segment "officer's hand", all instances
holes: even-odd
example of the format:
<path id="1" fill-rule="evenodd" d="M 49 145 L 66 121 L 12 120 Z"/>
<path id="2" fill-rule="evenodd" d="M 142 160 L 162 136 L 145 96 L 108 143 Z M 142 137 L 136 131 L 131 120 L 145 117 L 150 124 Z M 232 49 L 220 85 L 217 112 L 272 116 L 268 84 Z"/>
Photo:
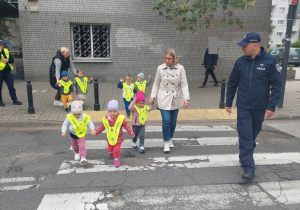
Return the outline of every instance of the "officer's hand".
<path id="1" fill-rule="evenodd" d="M 58 87 L 62 87 L 62 85 L 60 84 L 58 84 Z"/>
<path id="2" fill-rule="evenodd" d="M 7 63 L 8 63 L 9 60 L 5 58 L 2 60 L 2 62 Z"/>
<path id="3" fill-rule="evenodd" d="M 74 96 L 77 92 L 75 91 L 73 91 Z"/>
<path id="4" fill-rule="evenodd" d="M 271 118 L 269 117 L 273 116 L 274 112 L 269 110 L 265 110 L 267 111 L 265 112 L 266 118 Z"/>
<path id="5" fill-rule="evenodd" d="M 96 132 L 93 128 L 93 130 L 91 130 L 91 134 L 92 136 L 96 136 Z"/>
<path id="6" fill-rule="evenodd" d="M 93 77 L 90 77 L 90 81 L 93 81 Z"/>
<path id="7" fill-rule="evenodd" d="M 226 111 L 229 113 L 231 113 L 232 112 L 231 107 L 226 107 Z"/>
<path id="8" fill-rule="evenodd" d="M 61 137 L 65 137 L 66 135 L 66 133 L 64 131 L 61 135 Z"/>
<path id="9" fill-rule="evenodd" d="M 149 76 L 149 79 L 151 79 L 151 75 L 149 74 L 148 78 Z"/>
<path id="10" fill-rule="evenodd" d="M 120 82 L 124 83 L 122 82 L 124 81 L 123 78 L 122 79 L 121 77 Z"/>
<path id="11" fill-rule="evenodd" d="M 217 66 L 217 65 L 213 65 L 215 69 Z"/>
<path id="12" fill-rule="evenodd" d="M 131 136 L 132 136 L 133 139 L 135 136 L 134 132 Z"/>
<path id="13" fill-rule="evenodd" d="M 184 100 L 184 103 L 183 104 L 186 109 L 189 105 L 189 101 L 188 100 Z"/>

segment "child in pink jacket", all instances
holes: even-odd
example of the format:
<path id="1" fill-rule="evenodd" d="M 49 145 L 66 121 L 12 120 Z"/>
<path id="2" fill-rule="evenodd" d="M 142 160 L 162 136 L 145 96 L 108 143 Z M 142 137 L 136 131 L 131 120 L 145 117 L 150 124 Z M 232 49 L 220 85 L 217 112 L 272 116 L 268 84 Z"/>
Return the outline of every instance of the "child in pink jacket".
<path id="1" fill-rule="evenodd" d="M 131 124 L 132 122 L 132 129 L 135 134 L 135 136 L 133 139 L 133 148 L 136 149 L 137 147 L 136 143 L 138 135 L 140 135 L 140 144 L 139 151 L 142 153 L 146 152 L 145 151 L 144 144 L 145 124 L 147 120 L 147 118 L 146 113 L 154 109 L 154 103 L 150 104 L 150 107 L 146 105 L 145 104 L 145 97 L 143 91 L 139 91 L 135 98 L 130 104 L 128 108 L 132 113 Z"/>

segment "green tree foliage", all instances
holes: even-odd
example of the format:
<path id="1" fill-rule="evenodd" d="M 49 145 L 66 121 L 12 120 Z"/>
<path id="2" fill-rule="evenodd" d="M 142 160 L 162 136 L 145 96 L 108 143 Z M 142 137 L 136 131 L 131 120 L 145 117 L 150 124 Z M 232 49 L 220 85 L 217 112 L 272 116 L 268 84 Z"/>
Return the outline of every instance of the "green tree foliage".
<path id="1" fill-rule="evenodd" d="M 8 29 L 10 29 L 12 25 L 16 24 L 16 18 L 10 18 L 4 17 L 0 17 L 0 39 L 12 39 L 14 37 L 10 30 Z"/>
<path id="2" fill-rule="evenodd" d="M 296 41 L 290 44 L 290 47 L 295 48 L 300 48 L 300 40 L 299 40 L 297 41 Z M 284 47 L 285 45 L 286 44 L 281 44 L 280 47 Z"/>
<path id="3" fill-rule="evenodd" d="M 227 25 L 231 26 L 235 24 L 239 29 L 243 29 L 245 26 L 243 22 L 238 18 L 234 16 L 234 12 L 241 10 L 246 10 L 255 6 L 256 0 L 192 0 L 190 3 L 190 0 L 153 0 L 154 2 L 153 10 L 161 10 L 165 11 L 165 16 L 167 20 L 174 22 L 177 26 L 177 31 L 189 31 L 193 33 L 200 29 L 213 30 L 223 27 Z M 215 17 L 217 12 L 222 13 L 222 17 Z"/>

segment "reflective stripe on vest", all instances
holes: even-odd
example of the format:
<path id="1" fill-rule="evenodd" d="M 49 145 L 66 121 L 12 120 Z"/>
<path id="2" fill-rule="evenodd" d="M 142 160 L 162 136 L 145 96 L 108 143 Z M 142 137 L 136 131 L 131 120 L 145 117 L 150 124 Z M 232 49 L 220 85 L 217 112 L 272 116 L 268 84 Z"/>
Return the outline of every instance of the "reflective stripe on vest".
<path id="1" fill-rule="evenodd" d="M 103 124 L 107 132 L 107 139 L 109 143 L 109 144 L 113 146 L 117 144 L 120 131 L 122 127 L 123 122 L 125 118 L 125 116 L 123 115 L 119 115 L 115 123 L 114 127 L 110 127 L 109 122 L 105 117 L 103 118 L 102 119 Z"/>
<path id="2" fill-rule="evenodd" d="M 2 61 L 4 58 L 3 54 L 1 54 L 0 63 L 0 71 L 1 71 L 5 68 L 6 64 L 6 63 L 2 62 Z M 5 54 L 6 54 L 6 58 L 9 59 L 9 51 L 5 48 L 3 49 Z M 12 70 L 13 70 L 13 66 L 9 63 L 7 63 L 10 67 L 11 69 Z"/>
<path id="3" fill-rule="evenodd" d="M 139 120 L 140 124 L 145 124 L 146 120 L 147 122 L 147 117 L 146 113 L 148 112 L 149 108 L 149 106 L 145 105 L 144 108 L 140 108 L 135 105 L 134 106 L 137 111 L 139 115 Z"/>
<path id="4" fill-rule="evenodd" d="M 72 81 L 68 81 L 67 83 L 62 80 L 59 81 L 59 82 L 64 88 L 64 93 L 67 94 L 69 92 L 70 88 L 71 84 L 72 86 Z"/>
<path id="5" fill-rule="evenodd" d="M 135 84 L 131 83 L 131 88 L 132 89 L 128 90 L 127 85 L 126 83 L 123 83 L 123 87 L 125 95 L 125 97 L 126 101 L 130 102 L 131 100 L 134 89 L 134 85 Z"/>
<path id="6" fill-rule="evenodd" d="M 135 83 L 139 90 L 144 92 L 145 94 L 146 86 L 147 81 L 145 80 L 144 79 L 143 83 L 139 83 L 138 81 L 136 82 Z"/>
<path id="7" fill-rule="evenodd" d="M 83 119 L 83 121 L 79 122 L 77 121 L 76 116 L 75 118 L 73 114 L 68 114 L 67 116 L 69 120 L 73 126 L 76 133 L 77 137 L 82 138 L 86 136 L 87 128 L 88 123 L 90 119 L 90 116 L 89 115 L 85 115 Z"/>
<path id="8" fill-rule="evenodd" d="M 75 79 L 76 81 L 83 93 L 86 93 L 87 89 L 87 85 L 88 79 L 87 77 L 84 77 L 84 82 L 82 83 L 80 79 L 77 77 Z"/>

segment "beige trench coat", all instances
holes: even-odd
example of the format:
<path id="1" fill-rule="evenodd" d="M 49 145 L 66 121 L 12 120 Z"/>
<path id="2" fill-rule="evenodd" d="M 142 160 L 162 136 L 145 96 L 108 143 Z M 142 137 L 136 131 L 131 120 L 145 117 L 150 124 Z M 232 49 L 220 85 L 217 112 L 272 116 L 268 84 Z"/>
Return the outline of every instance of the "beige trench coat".
<path id="1" fill-rule="evenodd" d="M 178 109 L 183 106 L 184 100 L 189 100 L 189 92 L 187 80 L 185 71 L 183 66 L 177 63 L 171 71 L 165 63 L 159 66 L 158 66 L 156 75 L 154 83 L 152 88 L 151 97 L 157 98 L 158 108 L 165 110 L 173 110 Z"/>

